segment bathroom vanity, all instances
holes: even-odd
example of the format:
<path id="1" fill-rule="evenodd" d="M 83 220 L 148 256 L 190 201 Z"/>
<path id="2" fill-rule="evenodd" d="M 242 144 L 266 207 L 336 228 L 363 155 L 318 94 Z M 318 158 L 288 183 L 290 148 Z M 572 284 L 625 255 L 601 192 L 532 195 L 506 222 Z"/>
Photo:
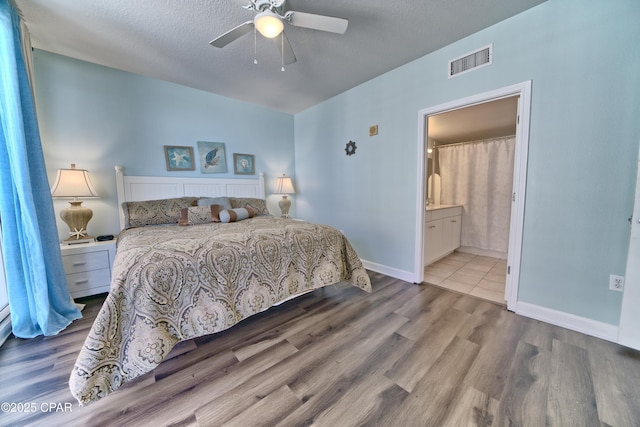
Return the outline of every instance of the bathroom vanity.
<path id="1" fill-rule="evenodd" d="M 426 209 L 425 216 L 424 239 L 424 265 L 426 266 L 449 254 L 460 246 L 463 207 L 455 205 L 429 205 Z"/>

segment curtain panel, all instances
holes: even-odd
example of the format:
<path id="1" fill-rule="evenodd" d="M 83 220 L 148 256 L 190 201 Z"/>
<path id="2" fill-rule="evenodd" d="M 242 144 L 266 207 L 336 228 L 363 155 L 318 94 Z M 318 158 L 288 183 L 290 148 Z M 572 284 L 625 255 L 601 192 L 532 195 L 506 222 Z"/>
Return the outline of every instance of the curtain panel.
<path id="1" fill-rule="evenodd" d="M 32 91 L 25 68 L 20 35 L 20 19 L 7 0 L 0 0 L 0 221 L 2 228 L 2 242 L 12 327 L 15 337 L 30 338 L 39 335 L 55 335 L 74 320 L 82 316 L 70 297 L 63 267 L 53 207 L 37 123 Z"/>
<path id="2" fill-rule="evenodd" d="M 465 246 L 506 253 L 508 248 L 515 148 L 515 136 L 438 147 L 441 177 L 441 203 L 460 205 L 464 206 L 462 225 L 461 246 Z"/>

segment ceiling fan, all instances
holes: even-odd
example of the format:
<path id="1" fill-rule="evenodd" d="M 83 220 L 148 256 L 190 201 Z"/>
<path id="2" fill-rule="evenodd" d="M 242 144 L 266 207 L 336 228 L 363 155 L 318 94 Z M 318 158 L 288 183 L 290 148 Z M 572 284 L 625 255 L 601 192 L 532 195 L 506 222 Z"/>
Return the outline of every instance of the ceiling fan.
<path id="1" fill-rule="evenodd" d="M 339 18 L 290 10 L 286 10 L 285 6 L 286 0 L 249 0 L 249 4 L 242 7 L 248 10 L 252 10 L 257 12 L 253 20 L 245 22 L 221 35 L 210 42 L 212 46 L 221 48 L 251 31 L 255 28 L 264 36 L 268 38 L 274 38 L 281 34 L 281 38 L 276 41 L 281 54 L 283 65 L 296 62 L 296 58 L 289 41 L 284 31 L 284 22 L 294 26 L 342 34 L 347 30 L 348 20 Z M 246 3 L 246 0 L 234 0 L 238 2 Z"/>

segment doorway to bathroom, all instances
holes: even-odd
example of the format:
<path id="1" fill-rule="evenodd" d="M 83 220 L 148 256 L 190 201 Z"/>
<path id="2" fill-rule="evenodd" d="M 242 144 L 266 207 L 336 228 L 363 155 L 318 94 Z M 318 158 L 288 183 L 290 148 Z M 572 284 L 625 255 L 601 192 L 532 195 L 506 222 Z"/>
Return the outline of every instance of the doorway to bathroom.
<path id="1" fill-rule="evenodd" d="M 429 116 L 427 120 L 427 213 L 425 237 L 425 281 L 458 292 L 467 294 L 505 305 L 505 297 L 508 242 L 513 178 L 518 95 Z M 432 254 L 444 237 L 438 236 L 438 231 L 453 241 L 448 247 L 447 255 L 434 260 Z M 444 214 L 453 210 L 447 206 L 455 206 L 462 215 L 451 217 Z M 429 220 L 442 215 L 442 220 Z"/>
<path id="2" fill-rule="evenodd" d="M 419 277 L 430 282 L 439 281 L 441 286 L 452 285 L 452 289 L 507 304 L 507 308 L 514 310 L 517 299 L 523 222 L 524 198 L 526 186 L 526 160 L 528 148 L 530 81 L 426 109 L 420 112 L 420 177 L 419 211 L 417 228 L 422 238 L 416 248 L 416 263 L 420 268 Z M 450 206 L 457 206 L 463 209 L 457 247 L 449 261 L 441 260 L 439 271 L 424 271 L 425 262 L 434 261 L 430 244 L 435 244 L 430 233 L 433 223 L 428 220 L 446 216 Z M 504 277 L 503 283 L 498 285 L 499 277 Z M 461 219 L 452 216 L 452 223 Z"/>

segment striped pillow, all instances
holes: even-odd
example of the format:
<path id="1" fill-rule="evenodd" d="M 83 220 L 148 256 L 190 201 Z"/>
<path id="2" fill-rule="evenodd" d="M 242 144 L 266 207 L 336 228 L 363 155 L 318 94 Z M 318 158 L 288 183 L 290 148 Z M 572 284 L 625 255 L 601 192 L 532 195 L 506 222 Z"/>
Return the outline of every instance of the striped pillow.
<path id="1" fill-rule="evenodd" d="M 225 223 L 234 222 L 253 217 L 256 215 L 257 211 L 249 206 L 243 208 L 238 208 L 223 210 L 221 210 L 219 214 L 220 222 Z"/>

